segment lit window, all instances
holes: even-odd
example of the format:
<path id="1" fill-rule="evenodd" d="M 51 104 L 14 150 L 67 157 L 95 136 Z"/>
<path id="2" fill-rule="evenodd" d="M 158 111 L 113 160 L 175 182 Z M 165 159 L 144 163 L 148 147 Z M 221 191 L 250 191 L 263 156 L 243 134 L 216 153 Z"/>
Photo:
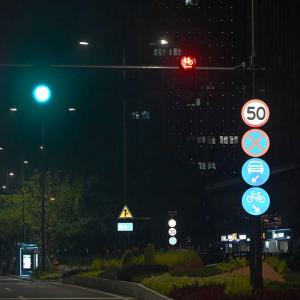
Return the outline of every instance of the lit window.
<path id="1" fill-rule="evenodd" d="M 199 169 L 202 170 L 206 170 L 206 162 L 198 162 Z"/>
<path id="2" fill-rule="evenodd" d="M 153 51 L 153 55 L 156 56 L 165 56 L 166 54 L 166 49 L 162 48 L 154 48 Z"/>
<path id="3" fill-rule="evenodd" d="M 207 169 L 210 170 L 216 170 L 216 163 L 214 162 L 208 162 L 207 165 Z"/>
<path id="4" fill-rule="evenodd" d="M 216 140 L 215 136 L 209 136 L 207 137 L 208 143 L 209 144 L 216 144 Z"/>
<path id="5" fill-rule="evenodd" d="M 140 116 L 139 112 L 132 112 L 131 114 L 131 118 L 136 120 L 140 118 Z"/>
<path id="6" fill-rule="evenodd" d="M 197 139 L 197 143 L 201 144 L 205 144 L 206 141 L 206 137 L 204 136 L 198 136 Z"/>
<path id="7" fill-rule="evenodd" d="M 231 137 L 227 136 L 223 136 L 222 143 L 220 138 L 220 143 L 225 144 L 230 144 L 228 143 L 232 144 L 232 140 Z"/>
<path id="8" fill-rule="evenodd" d="M 146 120 L 150 119 L 151 114 L 149 113 L 151 112 L 145 111 L 144 111 L 141 113 L 142 119 Z"/>
<path id="9" fill-rule="evenodd" d="M 170 49 L 169 50 L 169 55 L 172 56 L 181 56 L 182 54 L 181 48 L 172 48 Z"/>

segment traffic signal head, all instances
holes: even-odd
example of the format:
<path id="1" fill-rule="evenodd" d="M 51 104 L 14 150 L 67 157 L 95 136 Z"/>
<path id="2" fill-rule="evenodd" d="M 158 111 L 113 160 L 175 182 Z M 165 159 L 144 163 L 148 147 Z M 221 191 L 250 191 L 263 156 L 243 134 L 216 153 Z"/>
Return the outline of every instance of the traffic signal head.
<path id="1" fill-rule="evenodd" d="M 38 84 L 33 90 L 33 96 L 35 100 L 36 101 L 40 103 L 45 103 L 49 101 L 51 97 L 51 92 L 50 88 L 46 85 L 42 84 Z"/>
<path id="2" fill-rule="evenodd" d="M 180 67 L 184 70 L 190 70 L 195 68 L 196 66 L 196 59 L 194 57 L 190 56 L 183 56 L 182 58 L 181 56 L 180 63 Z"/>

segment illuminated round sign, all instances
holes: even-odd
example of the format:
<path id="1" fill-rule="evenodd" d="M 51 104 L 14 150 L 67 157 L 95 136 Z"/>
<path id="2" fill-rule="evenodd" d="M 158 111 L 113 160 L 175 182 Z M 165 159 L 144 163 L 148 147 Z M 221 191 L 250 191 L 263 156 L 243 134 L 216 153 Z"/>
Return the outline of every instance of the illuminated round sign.
<path id="1" fill-rule="evenodd" d="M 262 126 L 268 121 L 270 114 L 269 108 L 268 107 L 266 103 L 261 100 L 257 99 L 252 99 L 254 100 L 247 101 L 243 106 L 241 111 L 241 115 L 244 122 L 250 127 L 257 128 Z"/>
<path id="2" fill-rule="evenodd" d="M 169 244 L 173 246 L 176 245 L 177 241 L 176 237 L 170 237 L 169 240 Z"/>
<path id="3" fill-rule="evenodd" d="M 169 227 L 175 227 L 176 225 L 176 221 L 174 219 L 170 219 L 168 222 Z"/>
<path id="4" fill-rule="evenodd" d="M 264 189 L 258 187 L 254 187 L 247 190 L 246 190 L 242 197 L 242 205 L 245 211 L 249 214 L 256 216 L 261 215 L 266 212 L 269 207 L 270 203 L 270 198 L 268 194 Z"/>
<path id="5" fill-rule="evenodd" d="M 178 231 L 174 228 L 170 228 L 168 232 L 170 236 L 175 236 L 177 232 Z"/>
<path id="6" fill-rule="evenodd" d="M 182 69 L 187 70 L 194 69 L 196 65 L 196 59 L 194 57 L 190 56 L 183 56 L 182 58 L 181 56 L 180 62 L 181 68 L 184 68 Z"/>
<path id="7" fill-rule="evenodd" d="M 263 130 L 257 129 L 251 129 L 244 134 L 242 138 L 242 147 L 245 153 L 250 156 L 253 157 L 259 157 L 265 154 L 268 150 L 270 146 L 270 141 L 268 136 Z"/>
<path id="8" fill-rule="evenodd" d="M 254 158 L 247 160 L 244 164 L 242 168 L 242 176 L 245 182 L 250 185 L 253 186 L 259 186 L 265 183 L 268 179 L 270 174 L 270 170 L 268 165 L 264 160 L 257 158 Z"/>

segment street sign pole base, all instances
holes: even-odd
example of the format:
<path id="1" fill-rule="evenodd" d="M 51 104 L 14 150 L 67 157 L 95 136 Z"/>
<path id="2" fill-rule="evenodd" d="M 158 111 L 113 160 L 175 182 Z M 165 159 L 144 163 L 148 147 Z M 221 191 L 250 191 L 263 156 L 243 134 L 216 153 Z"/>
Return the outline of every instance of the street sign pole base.
<path id="1" fill-rule="evenodd" d="M 263 288 L 262 264 L 262 252 L 261 229 L 261 217 L 259 216 L 252 216 L 250 222 L 250 277 L 251 285 L 254 291 L 258 290 Z"/>

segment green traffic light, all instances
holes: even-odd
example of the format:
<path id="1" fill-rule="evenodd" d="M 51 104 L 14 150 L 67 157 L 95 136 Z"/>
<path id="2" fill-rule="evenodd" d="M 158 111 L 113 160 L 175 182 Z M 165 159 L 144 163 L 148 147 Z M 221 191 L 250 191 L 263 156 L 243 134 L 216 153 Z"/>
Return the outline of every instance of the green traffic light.
<path id="1" fill-rule="evenodd" d="M 51 92 L 50 88 L 47 85 L 41 84 L 37 86 L 36 86 L 33 91 L 33 96 L 36 101 L 40 103 L 45 103 L 49 101 L 51 97 Z"/>

